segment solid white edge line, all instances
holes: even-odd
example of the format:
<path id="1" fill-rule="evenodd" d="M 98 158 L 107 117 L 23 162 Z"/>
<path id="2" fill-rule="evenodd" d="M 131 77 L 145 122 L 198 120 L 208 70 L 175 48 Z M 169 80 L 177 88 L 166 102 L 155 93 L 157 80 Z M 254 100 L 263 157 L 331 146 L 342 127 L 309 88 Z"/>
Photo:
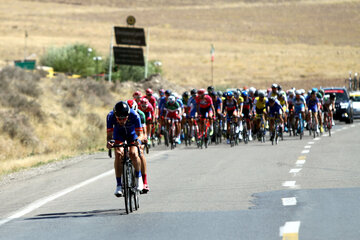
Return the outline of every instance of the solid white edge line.
<path id="1" fill-rule="evenodd" d="M 68 188 L 44 198 L 38 200 L 32 203 L 20 210 L 16 212 L 15 212 L 8 217 L 0 221 L 0 226 L 14 219 L 19 218 L 29 213 L 54 200 L 71 192 L 82 187 L 100 179 L 109 175 L 114 174 L 114 170 L 113 169 L 99 175 Z"/>
<path id="2" fill-rule="evenodd" d="M 289 198 L 282 198 L 282 205 L 285 206 L 293 206 L 297 205 L 297 202 L 296 197 L 293 197 Z"/>

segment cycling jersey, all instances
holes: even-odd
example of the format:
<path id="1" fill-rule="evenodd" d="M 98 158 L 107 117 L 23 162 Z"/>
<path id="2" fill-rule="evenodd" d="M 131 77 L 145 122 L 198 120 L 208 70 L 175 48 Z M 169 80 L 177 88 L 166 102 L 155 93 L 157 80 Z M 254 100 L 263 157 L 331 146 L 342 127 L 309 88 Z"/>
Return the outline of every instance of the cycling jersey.
<path id="1" fill-rule="evenodd" d="M 175 104 L 170 104 L 167 102 L 164 107 L 164 109 L 166 113 L 166 115 L 165 115 L 167 119 L 180 119 L 180 115 L 179 114 L 181 110 L 180 104 L 177 102 L 173 103 Z"/>
<path id="2" fill-rule="evenodd" d="M 316 112 L 318 111 L 318 105 L 319 101 L 317 97 L 316 96 L 314 100 L 312 97 L 310 97 L 307 102 L 307 104 L 309 111 Z"/>
<path id="3" fill-rule="evenodd" d="M 304 112 L 305 110 L 305 103 L 306 101 L 304 97 L 300 95 L 299 99 L 298 100 L 295 96 L 292 101 L 295 108 L 295 111 L 297 115 L 300 112 Z"/>
<path id="4" fill-rule="evenodd" d="M 194 97 L 190 97 L 190 99 L 188 101 L 187 105 L 189 108 L 189 114 L 191 118 L 194 118 L 197 111 L 196 104 L 196 99 Z"/>
<path id="5" fill-rule="evenodd" d="M 223 112 L 226 111 L 228 112 L 233 111 L 238 109 L 238 106 L 236 100 L 233 98 L 229 99 L 231 100 L 227 99 L 225 100 L 223 104 Z"/>
<path id="6" fill-rule="evenodd" d="M 221 110 L 221 105 L 222 101 L 220 97 L 216 96 L 215 99 L 215 101 L 213 100 L 215 110 Z"/>
<path id="7" fill-rule="evenodd" d="M 281 114 L 282 112 L 282 106 L 278 100 L 274 100 L 276 101 L 274 103 L 272 107 L 268 101 L 267 105 L 269 108 L 269 115 L 270 117 L 274 117 L 276 113 L 277 114 Z"/>
<path id="8" fill-rule="evenodd" d="M 243 105 L 243 112 L 244 116 L 248 117 L 250 114 L 251 110 L 253 106 L 253 103 L 250 97 L 248 97 L 244 100 Z"/>
<path id="9" fill-rule="evenodd" d="M 238 105 L 241 106 L 242 106 L 244 102 L 244 98 L 241 96 L 239 96 L 238 101 Z"/>
<path id="10" fill-rule="evenodd" d="M 142 112 L 143 111 L 146 117 L 147 122 L 148 121 L 151 121 L 152 120 L 152 116 L 154 116 L 154 109 L 152 105 L 151 104 L 147 104 L 147 107 L 145 108 L 144 109 L 141 103 L 139 106 L 139 108 Z"/>
<path id="11" fill-rule="evenodd" d="M 141 120 L 141 124 L 144 125 L 146 122 L 146 118 L 144 112 L 143 112 L 139 109 L 138 108 L 136 112 L 139 114 Z"/>
<path id="12" fill-rule="evenodd" d="M 107 116 L 107 132 L 113 132 L 113 139 L 116 141 L 125 142 L 126 140 L 129 144 L 130 143 L 134 141 L 138 138 L 136 131 L 142 131 L 142 126 L 140 116 L 132 109 L 130 109 L 130 113 L 127 121 L 126 121 L 125 125 L 122 126 L 117 122 L 116 117 L 113 111 L 110 111 L 108 115 Z"/>
<path id="13" fill-rule="evenodd" d="M 266 105 L 268 101 L 268 99 L 264 97 L 262 101 L 261 102 L 260 97 L 256 97 L 253 105 L 253 110 L 258 114 L 263 114 L 263 112 L 266 107 Z"/>
<path id="14" fill-rule="evenodd" d="M 272 92 L 272 91 L 268 94 L 268 98 L 272 97 L 277 98 L 278 95 L 277 92 Z"/>
<path id="15" fill-rule="evenodd" d="M 160 111 L 159 115 L 162 116 L 166 113 L 164 113 L 164 108 L 167 101 L 166 97 L 164 96 L 160 98 L 159 103 L 159 113 Z"/>
<path id="16" fill-rule="evenodd" d="M 198 95 L 196 98 L 196 102 L 199 106 L 201 108 L 209 108 L 213 103 L 213 102 L 210 96 L 208 95 L 206 95 L 202 98 L 201 99 Z"/>
<path id="17" fill-rule="evenodd" d="M 149 97 L 145 95 L 145 96 L 142 97 L 142 99 L 145 98 L 147 98 L 155 111 L 157 104 L 156 98 L 153 96 Z"/>

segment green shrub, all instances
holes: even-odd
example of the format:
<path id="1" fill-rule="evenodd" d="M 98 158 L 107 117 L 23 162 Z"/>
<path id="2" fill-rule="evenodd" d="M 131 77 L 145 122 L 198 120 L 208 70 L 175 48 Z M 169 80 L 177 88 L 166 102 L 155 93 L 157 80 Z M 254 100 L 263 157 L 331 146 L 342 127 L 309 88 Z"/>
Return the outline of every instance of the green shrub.
<path id="1" fill-rule="evenodd" d="M 92 48 L 88 45 L 84 44 L 74 44 L 59 48 L 52 48 L 48 49 L 45 55 L 41 57 L 40 62 L 43 65 L 53 67 L 55 71 L 67 73 L 72 74 L 78 74 L 85 77 L 93 75 L 104 71 L 104 65 L 103 61 L 95 61 L 93 57 L 99 56 L 97 52 Z M 90 48 L 93 51 L 89 51 Z"/>

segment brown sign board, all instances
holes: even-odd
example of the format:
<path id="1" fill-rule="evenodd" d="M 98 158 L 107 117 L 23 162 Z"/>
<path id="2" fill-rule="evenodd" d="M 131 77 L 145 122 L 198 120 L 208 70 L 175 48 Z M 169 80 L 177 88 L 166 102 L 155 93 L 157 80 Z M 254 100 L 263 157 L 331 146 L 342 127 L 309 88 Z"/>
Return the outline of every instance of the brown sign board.
<path id="1" fill-rule="evenodd" d="M 143 66 L 145 65 L 143 53 L 143 49 L 141 48 L 137 48 L 119 47 L 113 47 L 115 64 L 122 65 L 128 65 Z"/>
<path id="2" fill-rule="evenodd" d="M 115 35 L 116 41 L 117 44 L 130 45 L 142 46 L 146 46 L 145 35 L 144 30 L 143 28 L 123 27 L 114 27 L 115 31 Z"/>

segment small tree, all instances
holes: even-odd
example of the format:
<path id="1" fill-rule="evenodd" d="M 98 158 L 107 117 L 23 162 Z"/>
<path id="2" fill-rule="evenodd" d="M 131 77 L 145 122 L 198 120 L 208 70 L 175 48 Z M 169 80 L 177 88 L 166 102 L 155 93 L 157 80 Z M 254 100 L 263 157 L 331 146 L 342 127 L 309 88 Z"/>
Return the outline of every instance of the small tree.
<path id="1" fill-rule="evenodd" d="M 53 47 L 47 50 L 46 54 L 41 57 L 40 62 L 43 65 L 53 67 L 55 71 L 68 73 L 73 74 L 78 74 L 82 76 L 91 76 L 97 73 L 104 71 L 104 65 L 103 61 L 95 61 L 94 58 L 98 56 L 98 53 L 92 48 L 88 45 L 84 44 L 75 44 L 71 45 L 68 45 L 64 47 L 58 48 Z"/>

